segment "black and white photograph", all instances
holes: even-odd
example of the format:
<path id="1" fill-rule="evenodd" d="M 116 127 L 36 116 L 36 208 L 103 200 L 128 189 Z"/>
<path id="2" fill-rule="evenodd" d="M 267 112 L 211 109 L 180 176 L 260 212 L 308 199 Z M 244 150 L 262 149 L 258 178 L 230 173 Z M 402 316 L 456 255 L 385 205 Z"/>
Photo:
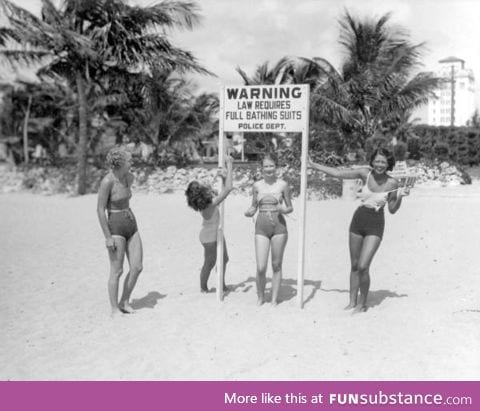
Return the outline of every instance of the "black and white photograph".
<path id="1" fill-rule="evenodd" d="M 480 369 L 480 0 L 0 0 L 0 346 L 0 381 L 479 381 Z"/>

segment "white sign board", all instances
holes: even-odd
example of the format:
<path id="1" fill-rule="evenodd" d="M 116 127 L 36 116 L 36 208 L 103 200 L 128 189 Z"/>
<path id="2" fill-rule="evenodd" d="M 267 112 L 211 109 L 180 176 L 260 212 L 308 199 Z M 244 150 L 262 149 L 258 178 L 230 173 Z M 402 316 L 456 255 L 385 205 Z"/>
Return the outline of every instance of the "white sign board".
<path id="1" fill-rule="evenodd" d="M 222 116 L 224 132 L 275 132 L 279 133 L 290 132 L 305 132 L 308 125 L 309 85 L 273 85 L 239 86 L 225 86 L 223 89 L 221 117 Z"/>

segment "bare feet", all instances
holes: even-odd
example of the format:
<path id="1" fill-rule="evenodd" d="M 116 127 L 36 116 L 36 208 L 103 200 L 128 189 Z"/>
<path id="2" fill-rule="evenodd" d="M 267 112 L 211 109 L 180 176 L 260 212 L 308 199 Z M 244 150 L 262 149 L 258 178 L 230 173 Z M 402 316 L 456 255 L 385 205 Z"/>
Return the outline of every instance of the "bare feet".
<path id="1" fill-rule="evenodd" d="M 202 286 L 201 291 L 201 293 L 209 293 L 210 291 L 209 289 L 205 287 L 204 289 Z"/>
<path id="2" fill-rule="evenodd" d="M 264 302 L 264 297 L 258 297 L 257 304 L 257 306 L 259 306 L 263 305 L 265 301 Z"/>
<path id="3" fill-rule="evenodd" d="M 119 305 L 119 310 L 123 313 L 129 314 L 133 314 L 135 311 L 131 306 L 128 302 Z"/>
<path id="4" fill-rule="evenodd" d="M 344 308 L 344 310 L 348 310 L 352 309 L 356 307 L 356 304 L 350 303 Z"/>
<path id="5" fill-rule="evenodd" d="M 368 306 L 364 305 L 360 305 L 362 306 L 357 306 L 354 311 L 353 314 L 362 313 L 366 312 L 368 310 Z"/>
<path id="6" fill-rule="evenodd" d="M 110 316 L 111 318 L 115 318 L 121 316 L 123 314 L 122 311 L 121 312 L 119 308 L 112 308 Z"/>

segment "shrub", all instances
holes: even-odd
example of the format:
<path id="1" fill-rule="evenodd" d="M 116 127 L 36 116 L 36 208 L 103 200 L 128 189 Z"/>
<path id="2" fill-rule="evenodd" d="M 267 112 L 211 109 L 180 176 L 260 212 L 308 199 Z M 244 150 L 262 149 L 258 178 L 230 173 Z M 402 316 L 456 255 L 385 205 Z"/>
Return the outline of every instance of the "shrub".
<path id="1" fill-rule="evenodd" d="M 449 152 L 449 147 L 447 143 L 439 142 L 438 141 L 433 148 L 433 152 L 435 156 L 435 158 L 441 161 L 447 161 L 449 158 L 450 150 Z"/>
<path id="2" fill-rule="evenodd" d="M 408 155 L 409 159 L 416 160 L 420 160 L 422 155 L 421 151 L 420 138 L 421 137 L 415 136 L 410 136 L 407 140 L 407 147 Z"/>

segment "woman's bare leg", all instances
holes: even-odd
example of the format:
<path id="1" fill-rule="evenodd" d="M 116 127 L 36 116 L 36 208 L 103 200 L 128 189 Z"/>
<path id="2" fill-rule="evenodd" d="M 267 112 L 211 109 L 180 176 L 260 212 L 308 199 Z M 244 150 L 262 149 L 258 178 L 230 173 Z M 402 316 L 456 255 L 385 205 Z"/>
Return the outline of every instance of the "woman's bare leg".
<path id="1" fill-rule="evenodd" d="M 131 313 L 134 311 L 129 302 L 132 293 L 140 273 L 143 269 L 143 253 L 142 242 L 138 230 L 130 239 L 127 244 L 126 252 L 129 263 L 129 271 L 125 279 L 122 296 L 119 303 L 120 310 L 127 313 Z"/>
<path id="2" fill-rule="evenodd" d="M 278 304 L 278 296 L 280 288 L 282 276 L 282 265 L 284 252 L 288 239 L 288 234 L 280 234 L 272 237 L 271 241 L 272 259 L 272 301 L 271 301 L 274 306 Z"/>
<path id="3" fill-rule="evenodd" d="M 258 301 L 257 302 L 258 305 L 262 305 L 265 300 L 266 274 L 267 268 L 268 258 L 270 246 L 270 241 L 267 237 L 260 235 L 255 235 L 255 243 L 256 259 L 257 267 L 256 280 Z"/>
<path id="4" fill-rule="evenodd" d="M 121 313 L 119 307 L 118 300 L 119 280 L 123 272 L 123 267 L 124 259 L 126 248 L 126 241 L 124 237 L 118 236 L 112 236 L 114 240 L 115 245 L 115 249 L 111 251 L 108 251 L 110 263 L 110 273 L 108 281 L 108 289 L 109 299 L 111 307 L 111 312 L 112 316 Z"/>
<path id="5" fill-rule="evenodd" d="M 358 263 L 358 267 L 360 290 L 360 311 L 367 311 L 367 300 L 370 284 L 370 276 L 369 271 L 371 263 L 375 254 L 378 249 L 381 242 L 381 238 L 377 236 L 366 236 L 364 239 L 360 256 Z"/>
<path id="6" fill-rule="evenodd" d="M 358 263 L 362 247 L 364 237 L 360 235 L 350 232 L 349 235 L 349 247 L 351 263 L 350 281 L 349 296 L 349 303 L 344 309 L 350 309 L 354 308 L 357 304 L 358 295 L 360 283 L 358 269 Z"/>

